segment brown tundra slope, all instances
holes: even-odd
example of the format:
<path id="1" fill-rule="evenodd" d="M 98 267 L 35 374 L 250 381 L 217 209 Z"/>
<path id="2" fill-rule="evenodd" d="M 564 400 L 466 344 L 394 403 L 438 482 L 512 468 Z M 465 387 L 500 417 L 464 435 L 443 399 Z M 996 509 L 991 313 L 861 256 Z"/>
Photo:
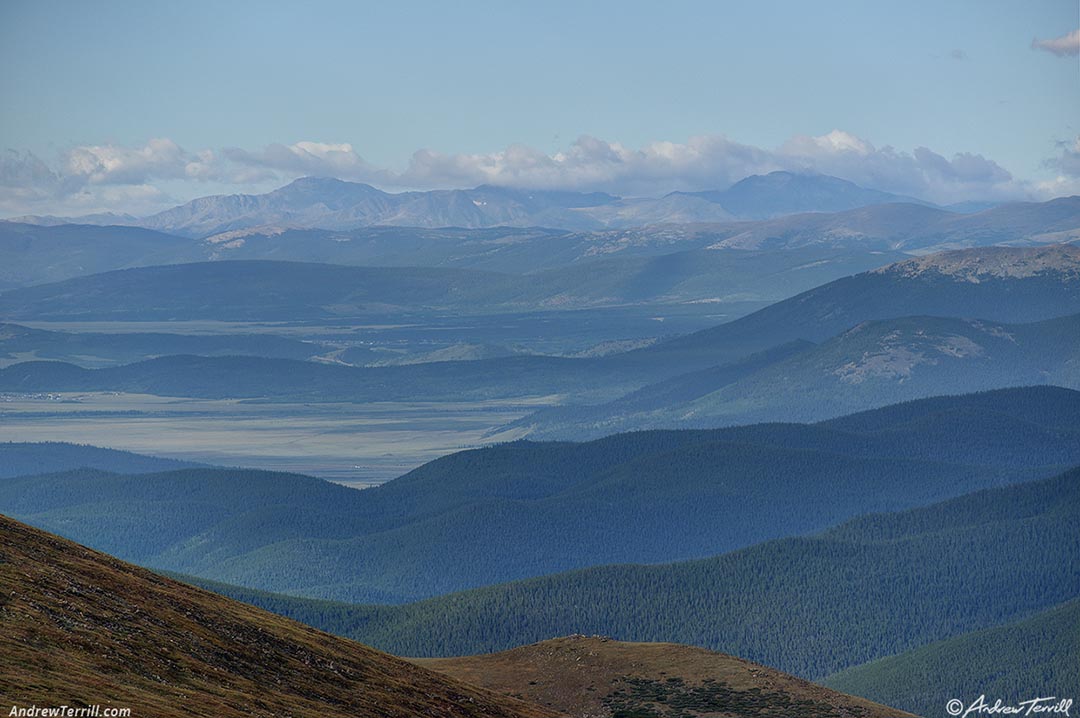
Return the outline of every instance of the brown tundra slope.
<path id="1" fill-rule="evenodd" d="M 567 713 L 574 718 L 729 718 L 740 717 L 811 718 L 899 718 L 910 714 L 860 698 L 843 694 L 781 672 L 728 655 L 679 644 L 622 642 L 600 637 L 573 636 L 554 639 L 494 654 L 455 658 L 413 659 L 416 663 L 459 679 Z"/>
<path id="2" fill-rule="evenodd" d="M 555 713 L 463 683 L 397 658 L 236 601 L 171 580 L 0 515 L 0 702 L 5 713 L 12 707 L 93 706 L 130 708 L 132 718 L 227 718 L 243 716 L 430 718 L 546 718 Z"/>

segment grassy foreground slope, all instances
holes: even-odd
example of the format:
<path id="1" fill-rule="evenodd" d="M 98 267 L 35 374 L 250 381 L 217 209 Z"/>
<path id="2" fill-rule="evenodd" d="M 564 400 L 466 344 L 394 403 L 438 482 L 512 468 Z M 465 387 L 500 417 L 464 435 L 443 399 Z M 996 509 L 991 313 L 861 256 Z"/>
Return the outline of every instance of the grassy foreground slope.
<path id="1" fill-rule="evenodd" d="M 229 718 L 254 715 L 369 717 L 538 718 L 555 714 L 459 682 L 382 653 L 215 594 L 182 584 L 0 516 L 0 696 L 21 706 L 95 705 L 131 708 L 133 716 Z"/>
<path id="2" fill-rule="evenodd" d="M 1080 697 L 1080 599 L 1075 599 L 1017 622 L 965 634 L 839 672 L 825 679 L 824 685 L 880 700 L 926 716 L 940 712 L 948 700 L 958 698 L 968 703 L 984 693 L 992 704 L 997 697 L 1013 706 L 1020 701 L 1043 696 Z"/>

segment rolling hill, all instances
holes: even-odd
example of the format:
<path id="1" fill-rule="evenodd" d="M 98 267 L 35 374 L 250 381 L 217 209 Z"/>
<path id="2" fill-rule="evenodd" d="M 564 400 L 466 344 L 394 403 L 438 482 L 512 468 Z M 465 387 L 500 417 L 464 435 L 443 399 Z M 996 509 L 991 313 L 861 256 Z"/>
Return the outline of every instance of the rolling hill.
<path id="1" fill-rule="evenodd" d="M 667 364 L 691 371 L 736 361 L 757 352 L 795 340 L 824 341 L 865 322 L 911 316 L 956 317 L 1006 323 L 1026 323 L 1080 313 L 1080 246 L 1056 245 L 1033 248 L 993 247 L 945 252 L 907 260 L 828 283 L 730 322 L 621 355 L 620 364 Z"/>
<path id="2" fill-rule="evenodd" d="M 208 588 L 399 654 L 418 656 L 457 656 L 506 650 L 555 635 L 606 635 L 622 641 L 677 642 L 737 655 L 809 679 L 820 679 L 843 670 L 977 630 L 1010 624 L 1074 598 L 1080 591 L 1080 536 L 1074 528 L 1080 517 L 1080 468 L 1051 479 L 978 492 L 910 511 L 863 516 L 816 535 L 772 541 L 708 559 L 670 564 L 605 566 L 470 590 L 401 606 L 367 606 L 297 598 L 207 582 Z M 967 675 L 945 674 L 927 679 L 927 685 L 947 685 L 958 695 L 977 697 L 984 684 L 976 682 L 984 662 Z M 1026 687 L 1034 692 L 1059 690 L 1041 681 Z M 1002 657 L 999 666 L 1018 666 L 1017 657 Z"/>
<path id="3" fill-rule="evenodd" d="M 365 267 L 249 259 L 169 265 L 114 271 L 0 293 L 0 316 L 44 320 L 247 320 L 280 321 L 375 316 L 398 322 L 413 315 L 497 313 L 641 305 L 698 304 L 703 312 L 741 302 L 770 302 L 855 272 L 872 269 L 899 258 L 898 254 L 813 249 L 788 251 L 690 251 L 654 257 L 594 258 L 587 262 L 520 275 L 444 267 Z"/>
<path id="4" fill-rule="evenodd" d="M 923 715 L 933 715 L 955 697 L 970 703 L 983 693 L 992 702 L 998 698 L 1011 705 L 1037 697 L 1069 698 L 1080 695 L 1080 675 L 1075 668 L 1080 662 L 1080 599 L 1075 599 L 1016 622 L 964 634 L 846 670 L 828 677 L 822 683 L 831 687 L 872 697 Z M 974 692 L 956 695 L 957 685 L 977 687 Z"/>
<path id="5" fill-rule="evenodd" d="M 0 323 L 0 367 L 21 361 L 44 360 L 66 361 L 89 368 L 115 365 L 168 355 L 189 354 L 208 356 L 256 356 L 302 360 L 316 357 L 329 351 L 328 346 L 264 333 L 234 334 L 184 334 L 149 332 L 115 333 L 87 332 L 67 332 L 31 328 L 15 324 Z"/>
<path id="6" fill-rule="evenodd" d="M 971 491 L 1051 475 L 1080 461 L 1080 392 L 1045 387 L 930 399 L 816 425 L 761 425 L 710 431 L 630 433 L 582 444 L 518 442 L 446 456 L 378 487 L 359 491 L 310 477 L 245 470 L 204 469 L 128 475 L 89 470 L 0 480 L 0 511 L 140 564 L 268 590 L 349 601 L 395 603 L 508 580 L 609 563 L 669 561 L 710 556 L 770 539 L 815 531 L 868 512 L 908 509 Z"/>
<path id="7" fill-rule="evenodd" d="M 131 474 L 205 467 L 196 463 L 142 455 L 130 452 L 61 442 L 1 442 L 0 447 L 0 479 L 26 475 L 67 471 L 83 468 L 89 468 L 121 474 Z"/>
<path id="8" fill-rule="evenodd" d="M 809 682 L 730 656 L 678 644 L 618 642 L 601 637 L 577 635 L 540 642 L 494 654 L 438 659 L 413 659 L 420 665 L 460 680 L 563 712 L 572 718 L 614 718 L 618 716 L 644 715 L 667 718 L 691 714 L 702 718 L 751 717 L 784 715 L 817 718 L 829 716 L 898 717 L 909 715 L 888 707 L 826 689 Z"/>
<path id="9" fill-rule="evenodd" d="M 203 251 L 189 239 L 137 227 L 74 225 L 44 226 L 0 221 L 0 291 L 16 287 L 63 280 L 75 276 L 91 274 L 118 269 L 159 264 L 197 261 L 203 258 Z"/>
<path id="10" fill-rule="evenodd" d="M 905 251 L 918 253 L 1004 244 L 1029 245 L 1075 242 L 1080 238 L 1080 198 L 1074 196 L 1055 199 L 1044 203 L 1010 203 L 968 214 L 961 214 L 909 203 L 880 204 L 827 214 L 797 214 L 765 221 L 728 226 L 717 232 L 714 248 L 741 249 L 792 248 L 822 245 L 839 247 Z"/>
<path id="11" fill-rule="evenodd" d="M 734 216 L 743 219 L 766 219 L 778 216 L 812 212 L 831 213 L 867 206 L 900 203 L 929 204 L 913 198 L 865 188 L 848 181 L 828 175 L 775 171 L 764 175 L 753 175 L 740 180 L 724 191 L 681 193 L 685 196 L 698 197 L 718 204 Z"/>
<path id="12" fill-rule="evenodd" d="M 349 402 L 415 400 L 468 400 L 549 395 L 567 393 L 605 400 L 642 384 L 632 367 L 615 374 L 598 360 L 526 355 L 470 360 L 433 362 L 396 366 L 363 367 L 248 356 L 209 357 L 177 355 L 99 369 L 86 369 L 69 363 L 50 361 L 23 362 L 0 369 L 0 392 L 56 392 L 113 391 L 183 397 L 261 399 L 273 401 Z"/>
<path id="13" fill-rule="evenodd" d="M 550 407 L 508 425 L 512 428 L 526 428 L 533 439 L 594 438 L 616 432 L 648 429 L 701 428 L 766 421 L 816 421 L 878 406 L 953 392 L 973 392 L 1012 386 L 1043 384 L 1080 388 L 1080 314 L 1031 324 L 1013 324 L 933 317 L 908 317 L 863 323 L 816 346 L 797 341 L 733 364 L 692 373 L 650 385 L 603 405 Z"/>
<path id="14" fill-rule="evenodd" d="M 308 263 L 261 261 L 205 262 L 121 270 L 9 291 L 0 295 L 0 311 L 4 316 L 44 319 L 141 321 L 191 319 L 252 320 L 284 321 L 370 314 L 400 315 L 408 311 L 462 309 L 480 304 L 487 307 L 511 301 L 516 279 L 511 276 L 467 270 L 428 268 L 367 268 Z"/>
<path id="15" fill-rule="evenodd" d="M 254 715 L 401 717 L 425 716 L 495 718 L 556 716 L 550 711 L 475 688 L 385 654 L 226 598 L 165 578 L 0 516 L 0 611 L 5 627 L 0 639 L 0 693 L 22 706 L 96 705 L 126 708 L 140 716 L 225 718 Z"/>

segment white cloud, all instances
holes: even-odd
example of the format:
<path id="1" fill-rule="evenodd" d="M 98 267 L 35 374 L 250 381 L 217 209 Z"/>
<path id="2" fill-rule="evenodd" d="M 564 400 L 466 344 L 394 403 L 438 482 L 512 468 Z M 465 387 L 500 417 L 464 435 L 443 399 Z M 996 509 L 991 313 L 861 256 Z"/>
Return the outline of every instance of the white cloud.
<path id="1" fill-rule="evenodd" d="M 1037 39 L 1033 39 L 1031 45 L 1032 49 L 1037 49 L 1046 51 L 1060 57 L 1073 56 L 1080 55 L 1080 29 L 1078 29 L 1059 37 L 1041 40 Z"/>
<path id="2" fill-rule="evenodd" d="M 233 147 L 224 149 L 221 154 L 225 160 L 234 165 L 227 173 L 230 177 L 261 177 L 265 175 L 326 176 L 363 181 L 370 181 L 381 175 L 379 170 L 369 165 L 354 149 L 350 143 L 330 143 L 302 141 L 290 145 L 273 144 L 255 152 Z"/>
<path id="3" fill-rule="evenodd" d="M 1070 195 L 1080 195 L 1080 135 L 1072 140 L 1059 143 L 1060 154 L 1045 161 L 1045 166 L 1057 172 L 1056 176 L 1049 180 L 1041 181 L 1036 184 L 1036 190 L 1040 195 L 1050 197 Z"/>
<path id="4" fill-rule="evenodd" d="M 89 184 L 129 185 L 142 183 L 152 179 L 172 179 L 185 177 L 187 165 L 192 157 L 171 139 L 152 139 L 142 147 L 130 148 L 114 145 L 80 146 L 67 151 L 62 158 L 61 174 L 68 178 L 78 178 Z"/>
<path id="5" fill-rule="evenodd" d="M 654 142 L 636 150 L 585 135 L 565 150 L 549 155 L 522 145 L 515 145 L 494 153 L 448 155 L 424 149 L 414 154 L 406 170 L 391 179 L 399 186 L 432 187 L 469 186 L 479 184 L 491 184 L 543 189 L 601 190 L 623 194 L 656 194 L 678 189 L 697 189 L 723 187 L 747 175 L 765 169 L 776 169 L 767 152 L 749 146 L 739 145 L 719 136 L 694 137 L 686 143 Z"/>
<path id="6" fill-rule="evenodd" d="M 865 139 L 839 129 L 819 136 L 796 135 L 774 150 L 743 144 L 721 135 L 699 135 L 684 142 L 656 141 L 637 148 L 584 135 L 562 151 L 550 154 L 519 144 L 491 153 L 449 154 L 426 149 L 415 152 L 402 172 L 376 167 L 365 161 L 352 144 L 309 141 L 270 145 L 261 149 L 228 148 L 188 151 L 170 139 L 154 139 L 142 146 L 90 145 L 72 148 L 61 154 L 55 170 L 30 153 L 8 152 L 0 156 L 0 212 L 6 214 L 102 211 L 150 212 L 189 198 L 217 192 L 262 191 L 301 176 L 324 176 L 372 183 L 387 189 L 455 188 L 491 184 L 525 188 L 603 191 L 629 196 L 657 196 L 673 190 L 722 189 L 747 176 L 778 170 L 807 171 L 838 176 L 869 187 L 943 203 L 977 199 L 1013 199 L 1045 196 L 1054 185 L 1022 183 L 994 161 L 978 154 L 962 153 L 947 157 L 922 146 L 906 152 L 887 146 L 878 148 Z M 1074 147 L 1049 163 L 1063 175 L 1070 175 L 1080 163 L 1080 147 Z"/>
<path id="7" fill-rule="evenodd" d="M 1059 144 L 1061 151 L 1059 156 L 1047 160 L 1046 165 L 1071 178 L 1080 179 L 1080 136 L 1078 136 L 1070 142 L 1063 142 Z"/>
<path id="8" fill-rule="evenodd" d="M 388 177 L 394 185 L 416 187 L 459 187 L 487 183 L 522 187 L 609 191 L 619 194 L 659 195 L 673 190 L 721 189 L 746 176 L 780 170 L 818 172 L 842 177 L 866 186 L 946 203 L 971 199 L 1017 198 L 1026 191 L 1002 166 L 978 154 L 958 154 L 950 159 L 923 147 L 908 153 L 886 147 L 879 149 L 869 142 L 839 129 L 820 136 L 795 136 L 774 151 L 743 144 L 715 135 L 693 137 L 685 143 L 655 142 L 637 150 L 585 136 L 565 151 L 549 155 L 518 145 L 496 153 L 447 155 L 426 150 L 415 153 L 406 171 Z"/>
<path id="9" fill-rule="evenodd" d="M 873 153 L 875 149 L 869 143 L 849 133 L 839 130 L 834 130 L 824 135 L 815 137 L 807 136 L 795 136 L 785 144 L 782 150 L 790 154 L 807 156 L 827 154 L 847 154 L 864 157 Z"/>

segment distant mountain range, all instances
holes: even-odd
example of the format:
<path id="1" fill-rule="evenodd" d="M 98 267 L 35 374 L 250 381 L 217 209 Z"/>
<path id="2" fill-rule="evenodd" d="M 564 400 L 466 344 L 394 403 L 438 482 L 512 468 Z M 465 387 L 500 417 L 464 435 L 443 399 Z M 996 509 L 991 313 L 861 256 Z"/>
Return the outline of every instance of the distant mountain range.
<path id="1" fill-rule="evenodd" d="M 391 194 L 367 185 L 326 178 L 306 177 L 263 195 L 220 195 L 199 198 L 164 212 L 138 219 L 123 215 L 92 215 L 64 220 L 54 217 L 20 217 L 18 221 L 49 225 L 68 223 L 132 225 L 192 237 L 205 237 L 231 231 L 268 226 L 346 229 L 375 225 L 472 228 L 500 226 L 547 227 L 581 230 L 663 223 L 721 222 L 736 219 L 760 219 L 799 212 L 834 212 L 868 205 L 896 202 L 921 203 L 915 199 L 860 187 L 850 182 L 831 176 L 774 172 L 766 176 L 749 176 L 724 191 L 673 193 L 657 199 L 626 199 L 602 193 L 526 190 L 486 185 L 466 190 L 440 190 Z"/>
<path id="2" fill-rule="evenodd" d="M 577 266 L 592 266 L 596 275 L 638 273 L 657 282 L 670 281 L 657 271 L 676 271 L 680 256 L 685 264 L 737 262 L 742 251 L 751 250 L 778 253 L 796 250 L 865 262 L 878 252 L 880 265 L 901 258 L 901 253 L 922 254 L 941 250 L 1002 244 L 1026 246 L 1076 242 L 1080 237 L 1080 196 L 1039 203 L 1013 203 L 971 214 L 958 214 L 915 204 L 875 205 L 831 213 L 805 213 L 758 221 L 653 225 L 577 231 L 531 227 L 449 228 L 369 226 L 347 229 L 269 225 L 220 232 L 204 238 L 188 238 L 140 227 L 73 225 L 48 226 L 0 221 L 0 290 L 133 267 L 231 259 L 317 262 L 361 266 L 429 267 L 487 270 L 518 275 Z M 718 282 L 705 296 L 717 297 L 751 290 L 741 287 L 728 288 Z M 668 264 L 646 265 L 649 258 L 658 263 L 664 255 L 674 255 Z M 815 260 L 809 258 L 804 265 L 811 274 Z M 586 290 L 585 278 L 577 290 Z"/>

